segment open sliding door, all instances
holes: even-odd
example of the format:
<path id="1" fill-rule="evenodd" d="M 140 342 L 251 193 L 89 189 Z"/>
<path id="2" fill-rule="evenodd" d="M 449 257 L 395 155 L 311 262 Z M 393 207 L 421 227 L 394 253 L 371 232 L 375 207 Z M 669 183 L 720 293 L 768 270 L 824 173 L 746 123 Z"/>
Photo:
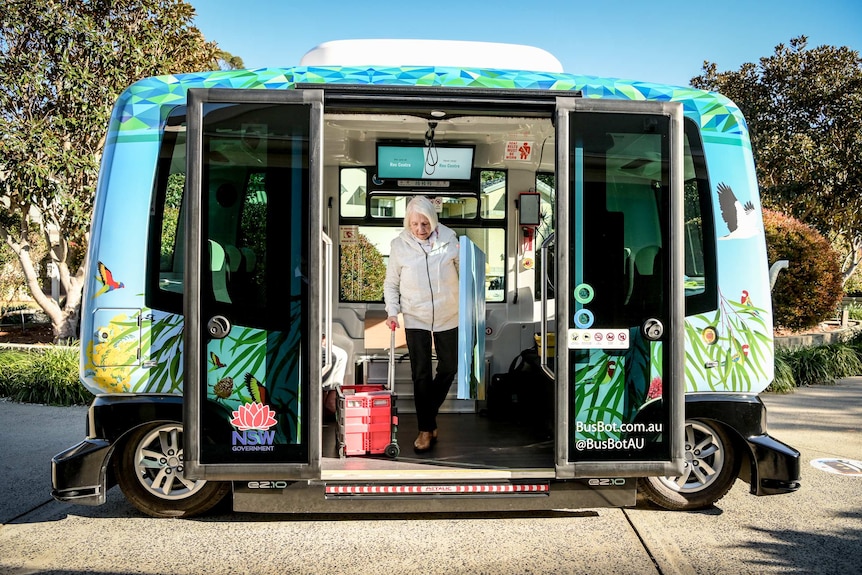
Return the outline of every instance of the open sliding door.
<path id="1" fill-rule="evenodd" d="M 184 295 L 184 399 L 186 476 L 223 481 L 236 478 L 285 479 L 319 476 L 320 458 L 320 380 L 321 323 L 326 321 L 324 303 L 326 248 L 321 223 L 321 166 L 323 97 L 321 91 L 205 89 L 189 91 L 188 120 L 186 244 L 187 279 Z"/>
<path id="2" fill-rule="evenodd" d="M 558 412 L 556 465 L 558 477 L 633 477 L 651 475 L 676 475 L 682 470 L 684 455 L 682 442 L 684 384 L 682 198 L 683 117 L 681 104 L 560 98 L 557 103 L 557 222 L 556 249 L 557 289 L 556 304 Z"/>

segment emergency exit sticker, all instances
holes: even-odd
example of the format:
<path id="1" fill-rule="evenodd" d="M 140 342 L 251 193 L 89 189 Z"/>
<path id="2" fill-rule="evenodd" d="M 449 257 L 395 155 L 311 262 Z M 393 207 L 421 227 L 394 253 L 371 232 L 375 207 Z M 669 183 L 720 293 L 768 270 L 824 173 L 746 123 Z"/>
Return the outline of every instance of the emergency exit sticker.
<path id="1" fill-rule="evenodd" d="M 526 161 L 531 159 L 533 150 L 533 142 L 520 140 L 511 140 L 507 142 L 505 154 L 505 160 L 521 160 Z"/>

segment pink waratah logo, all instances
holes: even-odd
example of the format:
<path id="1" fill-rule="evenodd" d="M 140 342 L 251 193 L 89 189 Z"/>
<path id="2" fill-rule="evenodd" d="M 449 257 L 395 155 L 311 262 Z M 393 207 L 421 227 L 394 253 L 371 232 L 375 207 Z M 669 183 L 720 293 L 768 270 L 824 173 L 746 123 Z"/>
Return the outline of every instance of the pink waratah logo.
<path id="1" fill-rule="evenodd" d="M 662 397 L 662 378 L 657 376 L 652 379 L 648 392 L 647 397 L 649 399 L 654 399 Z"/>
<path id="2" fill-rule="evenodd" d="M 234 427 L 241 431 L 254 430 L 266 430 L 277 424 L 274 413 L 268 405 L 255 402 L 254 403 L 244 404 L 239 406 L 238 410 L 232 412 L 233 417 L 230 422 Z"/>

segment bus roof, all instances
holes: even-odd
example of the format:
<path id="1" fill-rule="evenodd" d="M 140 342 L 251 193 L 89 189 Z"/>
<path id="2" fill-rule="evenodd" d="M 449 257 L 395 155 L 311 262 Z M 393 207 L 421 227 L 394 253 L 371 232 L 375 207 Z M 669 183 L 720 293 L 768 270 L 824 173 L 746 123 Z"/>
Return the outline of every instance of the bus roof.
<path id="1" fill-rule="evenodd" d="M 516 44 L 468 41 L 399 39 L 356 39 L 325 42 L 308 51 L 299 62 L 301 66 L 446 66 L 464 68 L 513 69 L 559 73 L 563 72 L 563 66 L 557 58 L 545 50 L 536 47 Z"/>

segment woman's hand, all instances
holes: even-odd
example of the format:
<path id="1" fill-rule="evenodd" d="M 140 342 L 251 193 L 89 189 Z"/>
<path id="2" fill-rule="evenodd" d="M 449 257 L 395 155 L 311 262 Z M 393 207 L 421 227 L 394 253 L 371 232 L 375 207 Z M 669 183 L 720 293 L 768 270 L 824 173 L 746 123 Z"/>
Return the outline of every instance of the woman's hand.
<path id="1" fill-rule="evenodd" d="M 389 316 L 387 320 L 387 325 L 389 326 L 390 330 L 395 331 L 399 326 L 398 320 L 397 316 Z"/>

